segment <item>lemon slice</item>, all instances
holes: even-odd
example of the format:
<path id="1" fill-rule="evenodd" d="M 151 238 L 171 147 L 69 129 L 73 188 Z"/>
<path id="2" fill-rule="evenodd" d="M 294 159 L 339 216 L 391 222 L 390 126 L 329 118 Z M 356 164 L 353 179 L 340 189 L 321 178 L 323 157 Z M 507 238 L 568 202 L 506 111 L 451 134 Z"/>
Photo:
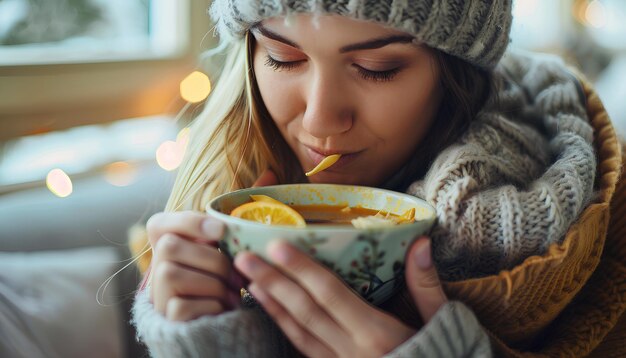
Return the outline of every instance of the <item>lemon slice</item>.
<path id="1" fill-rule="evenodd" d="M 230 215 L 236 217 L 269 225 L 276 225 L 302 227 L 306 226 L 305 220 L 297 211 L 285 204 L 266 201 L 254 201 L 239 206 L 232 211 Z"/>
<path id="2" fill-rule="evenodd" d="M 317 166 L 310 171 L 305 173 L 306 176 L 310 176 L 318 173 L 326 169 L 334 164 L 340 159 L 341 155 L 342 154 L 335 154 L 328 156 L 321 161 Z"/>

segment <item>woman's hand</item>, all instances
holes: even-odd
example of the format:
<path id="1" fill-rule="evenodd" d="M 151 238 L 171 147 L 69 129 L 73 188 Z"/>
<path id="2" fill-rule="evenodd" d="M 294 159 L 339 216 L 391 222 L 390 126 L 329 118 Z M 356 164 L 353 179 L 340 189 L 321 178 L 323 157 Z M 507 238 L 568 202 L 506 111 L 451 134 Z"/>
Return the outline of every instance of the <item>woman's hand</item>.
<path id="1" fill-rule="evenodd" d="M 153 251 L 151 266 L 151 280 L 150 293 L 155 309 L 170 320 L 185 321 L 205 315 L 214 315 L 239 306 L 240 300 L 240 287 L 243 287 L 243 279 L 233 268 L 228 258 L 217 250 L 217 241 L 221 239 L 224 232 L 224 225 L 218 220 L 196 212 L 159 213 L 150 218 L 147 224 L 148 237 Z M 262 186 L 276 184 L 277 180 L 275 175 L 269 168 L 257 180 L 253 186 Z"/>
<path id="2" fill-rule="evenodd" d="M 224 226 L 220 221 L 203 214 L 188 211 L 186 212 L 158 213 L 151 217 L 147 224 L 148 237 L 153 250 L 153 257 L 151 265 L 151 297 L 156 310 L 170 320 L 183 321 L 190 320 L 207 314 L 214 315 L 238 306 L 240 299 L 240 294 L 233 281 L 237 277 L 227 257 L 217 250 L 217 242 L 223 234 Z"/>
<path id="3" fill-rule="evenodd" d="M 332 272 L 286 242 L 278 241 L 268 246 L 268 254 L 273 262 L 272 266 L 250 252 L 242 252 L 235 258 L 235 266 L 251 280 L 249 291 L 280 327 L 297 349 L 307 356 L 318 357 L 379 357 L 391 351 L 415 334 L 415 330 L 388 314 L 368 304 L 349 288 Z M 407 257 L 406 276 L 410 291 L 426 323 L 446 301 L 430 257 L 429 240 L 421 238 L 414 243 Z"/>
<path id="4" fill-rule="evenodd" d="M 420 237 L 411 246 L 405 260 L 405 277 L 407 286 L 415 304 L 425 324 L 429 322 L 439 309 L 447 302 L 447 298 L 444 292 L 431 256 L 431 240 L 427 237 Z"/>

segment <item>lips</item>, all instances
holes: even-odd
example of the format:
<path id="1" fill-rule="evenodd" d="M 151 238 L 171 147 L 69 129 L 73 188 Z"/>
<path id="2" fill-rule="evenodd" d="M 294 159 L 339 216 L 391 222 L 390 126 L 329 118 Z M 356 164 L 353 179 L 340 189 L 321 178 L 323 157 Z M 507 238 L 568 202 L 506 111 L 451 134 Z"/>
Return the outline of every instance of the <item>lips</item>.
<path id="1" fill-rule="evenodd" d="M 335 154 L 342 154 L 341 158 L 334 164 L 329 168 L 325 171 L 332 171 L 335 169 L 339 169 L 345 166 L 356 159 L 357 157 L 362 151 L 352 152 L 338 150 L 336 151 L 323 151 L 311 148 L 312 147 L 305 146 L 307 154 L 313 163 L 312 168 L 316 166 L 325 158 L 330 155 Z"/>

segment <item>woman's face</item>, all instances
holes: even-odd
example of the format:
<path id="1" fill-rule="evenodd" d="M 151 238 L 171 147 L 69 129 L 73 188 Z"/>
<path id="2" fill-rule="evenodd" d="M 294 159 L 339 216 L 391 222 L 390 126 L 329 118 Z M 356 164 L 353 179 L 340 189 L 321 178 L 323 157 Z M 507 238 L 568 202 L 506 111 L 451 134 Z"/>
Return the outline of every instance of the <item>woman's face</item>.
<path id="1" fill-rule="evenodd" d="M 256 43 L 253 58 L 253 65 L 259 89 L 266 108 L 305 171 L 311 170 L 327 155 L 342 154 L 341 159 L 328 169 L 310 177 L 310 182 L 355 184 L 375 186 L 384 183 L 410 158 L 430 126 L 441 100 L 441 89 L 439 85 L 439 69 L 434 60 L 433 50 L 414 44 L 411 36 L 373 23 L 354 20 L 338 16 L 323 16 L 299 15 L 291 19 L 277 18 L 266 20 L 252 30 Z"/>

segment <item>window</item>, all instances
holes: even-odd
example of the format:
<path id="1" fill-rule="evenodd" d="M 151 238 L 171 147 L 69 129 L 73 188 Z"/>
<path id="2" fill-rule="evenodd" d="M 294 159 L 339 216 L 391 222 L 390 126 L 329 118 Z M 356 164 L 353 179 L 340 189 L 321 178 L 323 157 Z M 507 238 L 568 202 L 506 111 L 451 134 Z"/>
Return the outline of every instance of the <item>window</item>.
<path id="1" fill-rule="evenodd" d="M 0 142 L 26 135 L 42 133 L 90 124 L 104 123 L 119 119 L 174 112 L 181 106 L 183 101 L 177 102 L 179 81 L 195 68 L 198 53 L 214 45 L 212 36 L 204 36 L 209 30 L 209 19 L 206 13 L 207 2 L 196 0 L 0 0 L 0 129 Z"/>
<path id="2" fill-rule="evenodd" d="M 186 144 L 185 132 L 173 124 L 173 117 L 185 104 L 179 93 L 180 81 L 196 68 L 199 52 L 215 46 L 206 10 L 210 1 L 194 0 L 0 0 L 0 194 L 33 186 L 41 186 L 52 169 L 59 169 L 74 178 L 98 172 L 112 177 L 111 184 L 120 186 L 128 182 L 123 174 L 140 165 L 157 165 L 166 170 L 173 170 Z M 580 68 L 594 83 L 618 131 L 626 136 L 626 84 L 619 79 L 626 78 L 626 21 L 626 2 L 621 0 L 515 0 L 511 46 L 559 54 Z"/>
<path id="3" fill-rule="evenodd" d="M 146 59 L 175 58 L 184 54 L 189 45 L 188 29 L 184 26 L 188 3 L 165 0 L 114 0 L 96 3 L 83 0 L 49 1 L 5 0 L 0 3 L 0 66 L 15 65 L 79 63 Z"/>

